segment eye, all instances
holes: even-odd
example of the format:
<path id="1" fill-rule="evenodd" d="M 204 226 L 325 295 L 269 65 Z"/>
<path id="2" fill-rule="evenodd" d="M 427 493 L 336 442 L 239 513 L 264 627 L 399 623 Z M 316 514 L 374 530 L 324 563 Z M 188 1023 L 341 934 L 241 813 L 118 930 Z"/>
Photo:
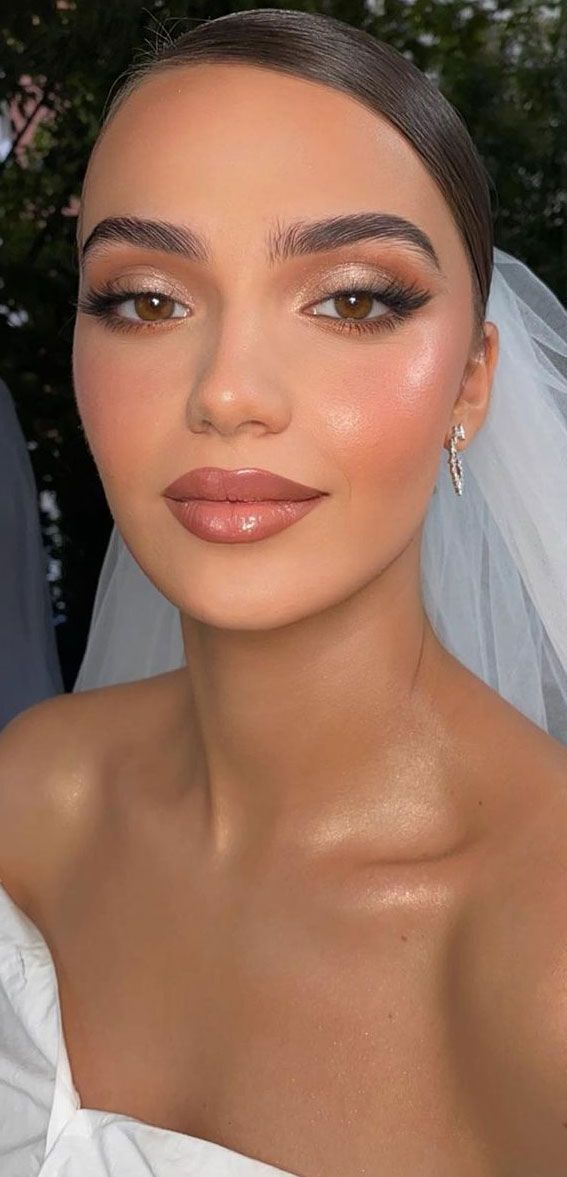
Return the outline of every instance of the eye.
<path id="1" fill-rule="evenodd" d="M 414 311 L 425 305 L 432 295 L 414 285 L 407 286 L 395 279 L 391 279 L 379 289 L 363 287 L 351 287 L 329 292 L 325 298 L 314 304 L 307 313 L 314 317 L 326 318 L 333 323 L 333 330 L 367 332 L 393 329 Z M 383 309 L 377 313 L 371 314 L 373 303 L 379 303 Z M 315 308 L 326 306 L 339 310 L 337 314 Z"/>
<path id="2" fill-rule="evenodd" d="M 338 291 L 314 306 L 320 306 L 338 304 L 340 312 L 337 318 L 345 317 L 349 319 L 363 320 L 369 317 L 369 312 L 373 302 L 378 301 L 378 292 L 364 289 L 352 290 Z M 327 311 L 312 310 L 312 314 L 317 315 L 323 314 L 329 317 L 335 317 Z"/>
<path id="3" fill-rule="evenodd" d="M 159 322 L 174 318 L 186 318 L 186 307 L 169 296 L 154 291 L 144 291 L 115 304 L 115 314 L 120 310 L 119 317 L 131 320 L 135 322 L 141 321 L 146 322 Z M 176 307 L 182 309 L 180 314 L 172 313 Z"/>
<path id="4" fill-rule="evenodd" d="M 91 289 L 77 301 L 77 309 L 84 313 L 98 318 L 112 329 L 125 331 L 143 329 L 144 324 L 150 326 L 186 318 L 189 309 L 185 304 L 175 300 L 171 295 L 154 290 L 118 290 L 108 284 L 99 289 Z"/>

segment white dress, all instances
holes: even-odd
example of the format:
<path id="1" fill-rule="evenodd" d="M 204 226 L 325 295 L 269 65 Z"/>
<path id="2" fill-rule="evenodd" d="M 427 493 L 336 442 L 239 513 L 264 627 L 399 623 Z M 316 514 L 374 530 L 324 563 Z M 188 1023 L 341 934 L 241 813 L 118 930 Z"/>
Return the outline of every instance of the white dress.
<path id="1" fill-rule="evenodd" d="M 211 1177 L 297 1177 L 285 1171 L 207 1140 L 150 1125 L 125 1115 L 81 1107 L 79 1095 L 74 1086 L 63 1031 L 57 978 L 52 955 L 39 929 L 15 903 L 0 882 L 0 1177 Z"/>

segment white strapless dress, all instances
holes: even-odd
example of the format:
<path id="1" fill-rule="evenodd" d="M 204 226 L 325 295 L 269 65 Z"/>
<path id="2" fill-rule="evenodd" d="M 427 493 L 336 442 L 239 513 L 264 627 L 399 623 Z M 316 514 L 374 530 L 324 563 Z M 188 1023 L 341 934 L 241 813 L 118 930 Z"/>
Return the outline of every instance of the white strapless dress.
<path id="1" fill-rule="evenodd" d="M 297 1177 L 289 1172 L 236 1152 L 214 1142 L 154 1126 L 125 1115 L 81 1107 L 80 1098 L 74 1086 L 63 1031 L 57 978 L 51 953 L 39 929 L 15 903 L 0 882 L 0 1177 L 277 1177 Z"/>

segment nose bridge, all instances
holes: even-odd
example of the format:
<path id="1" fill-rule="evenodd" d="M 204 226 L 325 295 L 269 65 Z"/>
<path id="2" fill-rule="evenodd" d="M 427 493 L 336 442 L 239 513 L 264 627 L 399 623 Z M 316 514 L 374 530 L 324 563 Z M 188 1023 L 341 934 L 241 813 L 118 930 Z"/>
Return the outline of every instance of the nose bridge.
<path id="1" fill-rule="evenodd" d="M 189 396 L 188 413 L 191 425 L 198 429 L 206 422 L 222 433 L 231 432 L 248 423 L 263 424 L 267 430 L 277 430 L 285 427 L 291 408 L 282 371 L 278 370 L 278 349 L 274 344 L 265 297 L 259 293 L 260 283 L 255 283 L 250 270 L 231 280 L 230 289 L 224 290 L 203 331 L 202 352 L 195 370 Z"/>

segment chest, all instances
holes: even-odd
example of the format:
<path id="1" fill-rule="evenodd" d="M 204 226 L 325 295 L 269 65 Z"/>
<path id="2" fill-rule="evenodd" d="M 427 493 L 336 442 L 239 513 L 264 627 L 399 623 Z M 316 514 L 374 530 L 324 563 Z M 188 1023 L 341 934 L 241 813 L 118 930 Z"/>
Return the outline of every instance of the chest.
<path id="1" fill-rule="evenodd" d="M 496 929 L 488 930 L 459 904 L 414 898 L 382 908 L 372 887 L 346 899 L 342 891 L 311 893 L 299 879 L 275 894 L 269 886 L 242 910 L 238 893 L 230 901 L 196 885 L 190 872 L 173 887 L 171 878 L 124 860 L 120 868 L 76 878 L 54 920 L 46 915 L 44 930 L 58 973 L 63 1025 L 74 1080 L 83 1106 L 118 1112 L 170 1130 L 207 1139 L 305 1177 L 325 1177 L 338 1172 L 359 1177 L 506 1177 L 498 1157 L 511 1156 L 515 1177 L 523 1177 L 523 1149 L 516 1158 L 519 1116 L 528 1116 L 527 1147 L 548 1149 L 553 1119 L 550 1100 L 540 1089 L 536 1025 L 541 1014 L 536 993 L 522 1011 L 505 1007 L 514 979 L 507 975 Z M 567 1132 L 557 1135 L 557 1175 L 567 1163 Z"/>

